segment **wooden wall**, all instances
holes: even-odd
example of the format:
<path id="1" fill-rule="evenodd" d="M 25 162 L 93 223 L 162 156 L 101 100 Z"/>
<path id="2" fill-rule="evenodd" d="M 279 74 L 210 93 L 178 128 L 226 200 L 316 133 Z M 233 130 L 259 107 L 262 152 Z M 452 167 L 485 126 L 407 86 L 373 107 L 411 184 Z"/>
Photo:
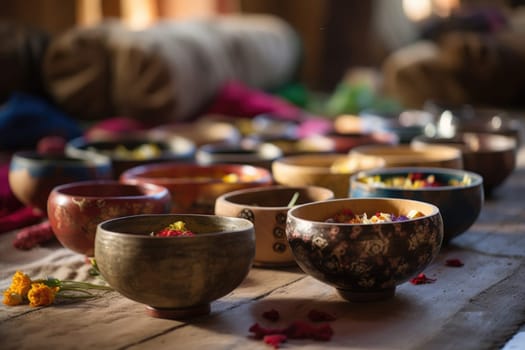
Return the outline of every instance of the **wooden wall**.
<path id="1" fill-rule="evenodd" d="M 372 1 L 332 0 L 236 0 L 237 8 L 243 12 L 256 13 L 268 13 L 276 15 L 287 21 L 295 28 L 301 37 L 304 51 L 304 58 L 300 75 L 302 82 L 314 89 L 329 91 L 340 81 L 348 68 L 357 65 L 377 65 L 382 58 L 381 46 L 372 37 L 370 26 L 372 11 Z M 14 20 L 24 24 L 35 26 L 45 30 L 52 34 L 57 34 L 83 22 L 89 22 L 89 20 L 83 20 L 80 8 L 88 2 L 97 0 L 1 0 L 0 19 Z M 121 0 L 101 0 L 100 5 L 103 17 L 118 17 L 122 15 Z M 150 3 L 158 5 L 168 0 L 151 0 Z M 220 5 L 227 1 L 230 6 L 234 0 L 218 0 Z"/>

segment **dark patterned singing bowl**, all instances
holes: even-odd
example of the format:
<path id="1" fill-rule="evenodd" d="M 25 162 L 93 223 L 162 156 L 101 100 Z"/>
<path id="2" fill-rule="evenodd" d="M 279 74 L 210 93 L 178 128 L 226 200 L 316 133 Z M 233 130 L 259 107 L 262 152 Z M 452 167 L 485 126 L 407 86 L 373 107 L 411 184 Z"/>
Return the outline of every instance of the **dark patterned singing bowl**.
<path id="1" fill-rule="evenodd" d="M 395 296 L 396 286 L 407 281 L 421 272 L 430 264 L 440 251 L 443 238 L 443 222 L 438 208 L 432 204 L 413 200 L 386 198 L 366 198 L 358 199 L 346 198 L 310 203 L 295 207 L 288 212 L 286 230 L 287 238 L 295 258 L 302 270 L 316 279 L 334 287 L 343 298 L 350 301 L 371 301 L 384 299 Z M 332 223 L 325 220 L 344 210 L 350 210 L 356 214 L 366 213 L 369 217 L 378 212 L 391 213 L 397 215 L 405 215 L 411 210 L 420 211 L 424 216 L 404 221 L 368 224 Z"/>

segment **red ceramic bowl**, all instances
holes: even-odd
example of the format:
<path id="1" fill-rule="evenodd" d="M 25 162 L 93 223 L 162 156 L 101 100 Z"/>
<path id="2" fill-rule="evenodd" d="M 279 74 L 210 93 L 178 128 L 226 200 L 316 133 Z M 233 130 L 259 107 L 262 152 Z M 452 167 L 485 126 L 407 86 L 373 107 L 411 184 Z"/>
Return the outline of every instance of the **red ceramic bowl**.
<path id="1" fill-rule="evenodd" d="M 269 185 L 273 184 L 273 179 L 269 169 L 249 165 L 233 164 L 221 164 L 203 165 L 184 163 L 160 163 L 141 166 L 126 170 L 120 177 L 120 182 L 132 184 L 151 183 L 166 187 L 170 191 L 172 199 L 172 213 L 199 214 L 214 214 L 215 200 L 222 194 L 236 190 L 253 187 Z"/>
<path id="2" fill-rule="evenodd" d="M 51 191 L 47 203 L 48 217 L 55 235 L 63 246 L 78 253 L 93 257 L 94 251 L 94 242 L 97 225 L 103 221 L 119 217 L 141 214 L 162 214 L 170 212 L 171 199 L 169 191 L 164 187 L 151 184 L 123 184 L 113 180 L 106 181 L 89 181 L 75 182 L 58 186 Z"/>

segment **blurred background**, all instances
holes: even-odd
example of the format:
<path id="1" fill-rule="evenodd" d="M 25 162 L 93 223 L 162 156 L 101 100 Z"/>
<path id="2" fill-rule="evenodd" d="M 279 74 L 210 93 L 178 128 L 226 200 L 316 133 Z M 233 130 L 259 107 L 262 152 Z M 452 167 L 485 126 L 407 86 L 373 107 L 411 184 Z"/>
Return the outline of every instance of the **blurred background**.
<path id="1" fill-rule="evenodd" d="M 379 67 L 389 53 L 422 38 L 431 22 L 435 23 L 434 31 L 454 30 L 489 31 L 491 25 L 506 25 L 508 20 L 520 12 L 521 1 L 501 0 L 384 0 L 362 1 L 340 0 L 289 0 L 285 1 L 273 0 L 89 0 L 29 0 L 23 1 L 3 0 L 0 18 L 35 27 L 53 35 L 57 35 L 74 27 L 92 25 L 108 18 L 120 18 L 133 29 L 144 29 L 162 19 L 186 19 L 207 17 L 230 13 L 269 13 L 284 19 L 299 33 L 303 44 L 304 56 L 301 68 L 301 81 L 314 89 L 331 92 L 347 69 L 357 66 Z M 463 16 L 463 23 L 460 23 L 460 12 Z M 439 21 L 449 23 L 438 25 Z"/>
<path id="2" fill-rule="evenodd" d="M 191 0 L 3 0 L 1 14 L 0 43 L 0 101 L 5 102 L 17 90 L 47 98 L 76 119 L 98 120 L 117 115 L 125 115 L 144 120 L 146 114 L 158 116 L 157 121 L 194 119 L 206 109 L 225 81 L 236 80 L 256 89 L 278 95 L 316 115 L 333 116 L 343 113 L 358 113 L 364 109 L 399 110 L 403 108 L 421 108 L 430 100 L 445 105 L 473 105 L 521 109 L 525 100 L 525 25 L 522 2 L 509 0 L 389 0 L 358 1 L 342 0 Z M 173 22 L 199 22 L 209 33 L 201 28 L 172 29 Z M 245 17 L 244 21 L 221 20 L 220 29 L 209 29 L 214 19 L 233 16 Z M 227 47 L 228 52 L 217 53 L 209 50 L 213 46 Z M 263 22 L 259 19 L 250 24 L 252 14 L 267 16 Z M 150 99 L 143 97 L 156 89 L 160 92 Z M 160 81 L 168 76 L 172 79 L 165 86 Z M 222 39 L 211 38 L 218 31 Z M 129 32 L 142 34 L 130 37 Z M 192 71 L 191 64 L 200 65 Z"/>

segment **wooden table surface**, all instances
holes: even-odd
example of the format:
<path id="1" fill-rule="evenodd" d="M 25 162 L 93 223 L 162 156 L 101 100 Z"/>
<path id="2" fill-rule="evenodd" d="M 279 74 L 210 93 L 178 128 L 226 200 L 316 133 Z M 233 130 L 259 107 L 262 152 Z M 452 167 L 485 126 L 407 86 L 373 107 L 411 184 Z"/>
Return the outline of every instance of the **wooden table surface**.
<path id="1" fill-rule="evenodd" d="M 41 308 L 0 306 L 0 349 L 269 349 L 273 347 L 250 337 L 249 327 L 256 322 L 266 326 L 283 327 L 295 320 L 307 320 L 307 313 L 314 309 L 333 314 L 337 319 L 329 322 L 334 332 L 332 340 L 324 341 L 290 339 L 282 345 L 282 349 L 477 349 L 500 349 L 519 329 L 525 322 L 525 153 L 519 152 L 518 167 L 508 180 L 486 201 L 477 222 L 466 232 L 444 247 L 435 261 L 424 271 L 427 276 L 437 280 L 432 284 L 414 285 L 408 282 L 399 286 L 394 297 L 385 301 L 365 303 L 352 303 L 342 300 L 334 289 L 306 275 L 296 268 L 282 269 L 253 268 L 243 283 L 228 295 L 212 303 L 212 310 L 209 315 L 183 322 L 149 317 L 145 311 L 145 307 L 114 292 L 108 292 L 97 298 L 84 301 L 64 302 Z M 32 277 L 51 276 L 64 279 L 91 280 L 84 257 L 52 244 L 26 251 L 18 251 L 10 246 L 16 232 L 0 235 L 0 288 L 6 289 L 15 270 L 22 270 Z M 261 313 L 272 309 L 280 311 L 281 319 L 275 324 L 263 318 Z M 445 266 L 445 260 L 458 257 L 464 264 L 461 268 Z"/>

